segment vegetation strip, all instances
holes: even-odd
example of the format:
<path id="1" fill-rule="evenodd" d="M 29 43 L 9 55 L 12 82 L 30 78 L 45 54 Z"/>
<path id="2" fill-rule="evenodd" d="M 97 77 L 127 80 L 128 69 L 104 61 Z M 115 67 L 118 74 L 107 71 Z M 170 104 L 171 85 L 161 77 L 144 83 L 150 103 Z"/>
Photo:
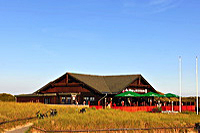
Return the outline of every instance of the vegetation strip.
<path id="1" fill-rule="evenodd" d="M 127 112 L 119 110 L 109 109 L 105 109 L 97 110 L 94 108 L 86 108 L 86 113 L 79 113 L 82 108 L 74 107 L 63 106 L 53 105 L 55 106 L 38 103 L 24 103 L 4 102 L 0 102 L 0 122 L 10 121 L 18 119 L 22 119 L 30 117 L 35 117 L 39 109 L 42 114 L 44 114 L 52 108 L 56 109 L 58 113 L 56 116 L 52 117 L 48 114 L 48 118 L 40 119 L 21 120 L 21 121 L 12 122 L 0 125 L 0 132 L 4 132 L 6 128 L 7 129 L 15 128 L 19 125 L 23 125 L 27 123 L 27 121 L 31 121 L 35 126 L 44 130 L 40 132 L 51 131 L 74 131 L 79 130 L 90 131 L 100 129 L 99 132 L 102 132 L 106 130 L 112 130 L 116 129 L 125 130 L 145 131 L 140 129 L 145 129 L 149 132 L 151 128 L 164 127 L 193 127 L 195 123 L 200 123 L 200 116 L 192 112 L 185 112 L 173 114 L 152 113 L 146 112 Z M 168 130 L 183 130 L 188 131 L 192 130 L 196 130 L 192 128 L 180 129 L 165 129 Z M 37 129 L 32 128 L 33 131 Z M 160 131 L 155 129 L 154 131 Z M 159 130 L 165 130 L 164 128 Z M 145 128 L 150 128 L 149 130 Z"/>
<path id="2" fill-rule="evenodd" d="M 8 121 L 6 121 L 0 122 L 0 125 L 13 122 L 25 120 L 28 120 L 33 119 L 38 117 L 29 117 L 27 118 L 19 119 Z"/>
<path id="3" fill-rule="evenodd" d="M 31 127 L 33 128 L 40 131 L 47 132 L 89 132 L 104 131 L 126 131 L 130 130 L 128 131 L 133 130 L 152 130 L 167 129 L 182 129 L 191 128 L 195 128 L 195 126 L 183 127 L 166 127 L 152 128 L 127 128 L 113 129 L 98 129 L 94 130 L 96 129 L 88 130 L 47 130 L 43 129 L 33 126 Z"/>

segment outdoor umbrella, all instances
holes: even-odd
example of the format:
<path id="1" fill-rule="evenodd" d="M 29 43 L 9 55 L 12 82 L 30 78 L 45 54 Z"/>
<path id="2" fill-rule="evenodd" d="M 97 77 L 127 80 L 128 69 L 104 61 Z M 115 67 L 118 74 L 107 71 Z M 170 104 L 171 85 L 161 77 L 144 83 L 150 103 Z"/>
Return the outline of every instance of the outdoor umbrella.
<path id="1" fill-rule="evenodd" d="M 129 91 L 126 91 L 126 92 L 118 94 L 119 95 L 115 95 L 115 97 L 141 97 L 141 95 L 137 93 Z"/>
<path id="2" fill-rule="evenodd" d="M 161 95 L 157 93 L 151 92 L 147 92 L 149 93 L 146 93 L 140 96 L 147 97 L 164 97 L 164 95 Z"/>
<path id="3" fill-rule="evenodd" d="M 147 97 L 164 97 L 164 96 L 157 93 L 151 92 L 147 92 L 149 93 L 146 93 L 140 96 Z M 159 100 L 159 102 L 160 102 L 160 101 Z"/>
<path id="4" fill-rule="evenodd" d="M 170 93 L 168 93 L 163 95 L 166 97 L 178 97 L 180 96 Z"/>
<path id="5" fill-rule="evenodd" d="M 141 97 L 141 95 L 137 93 L 129 91 L 126 91 L 126 92 L 118 94 L 119 95 L 115 95 L 115 97 Z"/>
<path id="6" fill-rule="evenodd" d="M 170 93 L 168 93 L 163 96 L 170 98 L 175 97 L 176 98 L 180 96 Z M 173 99 L 172 101 L 172 112 L 173 110 Z"/>

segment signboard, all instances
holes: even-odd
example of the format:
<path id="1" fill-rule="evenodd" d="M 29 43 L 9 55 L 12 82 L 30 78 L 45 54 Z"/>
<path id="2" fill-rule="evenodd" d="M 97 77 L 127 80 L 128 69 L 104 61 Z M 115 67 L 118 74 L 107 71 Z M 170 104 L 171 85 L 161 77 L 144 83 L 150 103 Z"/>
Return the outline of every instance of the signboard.
<path id="1" fill-rule="evenodd" d="M 127 89 L 127 88 L 121 92 L 124 92 L 129 91 L 139 93 L 147 93 L 147 89 Z"/>

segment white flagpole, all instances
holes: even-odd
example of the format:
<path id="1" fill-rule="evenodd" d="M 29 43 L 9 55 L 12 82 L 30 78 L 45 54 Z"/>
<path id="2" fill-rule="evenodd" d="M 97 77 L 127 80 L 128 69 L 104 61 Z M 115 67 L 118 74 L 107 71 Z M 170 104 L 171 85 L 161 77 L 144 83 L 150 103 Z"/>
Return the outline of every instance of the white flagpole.
<path id="1" fill-rule="evenodd" d="M 179 56 L 179 71 L 180 69 L 179 76 L 179 84 L 180 90 L 179 103 L 179 112 L 181 112 L 181 108 L 182 104 L 181 100 L 181 96 L 182 82 L 182 74 L 181 76 L 182 72 L 181 74 L 182 70 L 182 68 L 181 64 L 182 66 L 181 62 L 182 64 L 181 56 Z"/>
<path id="2" fill-rule="evenodd" d="M 196 56 L 196 93 L 197 91 L 196 102 L 197 112 L 196 112 L 198 116 L 198 58 Z"/>

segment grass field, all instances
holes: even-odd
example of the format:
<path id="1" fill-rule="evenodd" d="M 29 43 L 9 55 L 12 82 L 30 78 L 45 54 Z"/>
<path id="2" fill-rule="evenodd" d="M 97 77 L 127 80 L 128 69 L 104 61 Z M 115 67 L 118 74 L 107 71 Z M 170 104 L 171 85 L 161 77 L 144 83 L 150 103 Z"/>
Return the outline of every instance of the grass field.
<path id="1" fill-rule="evenodd" d="M 36 116 L 35 113 L 39 110 L 44 111 L 48 110 L 48 106 L 44 105 L 45 104 L 33 103 L 24 103 L 8 102 L 0 102 L 0 122 L 5 121 L 13 120 L 18 119 L 30 117 L 32 117 Z M 0 132 L 4 130 L 2 129 L 8 129 L 14 127 L 18 125 L 22 125 L 28 122 L 29 121 L 22 121 L 20 122 L 15 122 L 7 124 L 0 125 Z"/>
<path id="2" fill-rule="evenodd" d="M 57 116 L 48 118 L 31 120 L 35 126 L 47 130 L 67 130 L 90 129 L 98 129 L 121 128 L 139 128 L 162 127 L 186 126 L 194 126 L 195 122 L 200 122 L 200 116 L 198 116 L 194 113 L 190 113 L 186 114 L 182 113 L 178 114 L 167 114 L 157 113 L 137 112 L 131 113 L 133 112 L 125 112 L 118 110 L 109 109 L 101 110 L 97 110 L 88 108 L 86 113 L 82 114 L 79 113 L 79 109 L 75 107 L 76 108 L 61 106 L 51 106 L 43 104 L 37 103 L 26 103 L 4 102 L 0 102 L 0 122 L 10 120 L 35 116 L 35 113 L 39 110 L 44 113 L 51 108 L 56 108 L 58 112 Z M 13 127 L 17 125 L 21 125 L 26 123 L 29 121 L 24 121 L 22 122 L 17 122 L 1 125 L 0 126 L 0 132 L 4 129 Z"/>

